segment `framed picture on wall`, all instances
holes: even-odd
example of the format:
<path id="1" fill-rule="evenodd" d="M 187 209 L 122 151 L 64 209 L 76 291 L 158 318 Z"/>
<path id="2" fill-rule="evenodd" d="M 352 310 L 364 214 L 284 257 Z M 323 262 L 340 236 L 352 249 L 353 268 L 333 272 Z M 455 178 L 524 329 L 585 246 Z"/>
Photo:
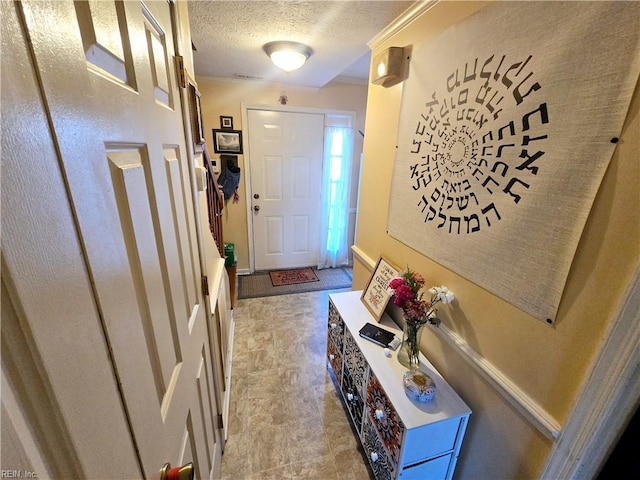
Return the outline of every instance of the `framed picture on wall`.
<path id="1" fill-rule="evenodd" d="M 196 151 L 196 147 L 205 142 L 200 99 L 200 93 L 193 83 L 189 82 L 189 113 L 191 121 L 191 128 L 194 151 Z"/>
<path id="2" fill-rule="evenodd" d="M 233 129 L 233 117 L 229 116 L 220 116 L 220 124 L 222 129 Z"/>
<path id="3" fill-rule="evenodd" d="M 240 130 L 220 129 L 213 129 L 213 135 L 214 153 L 222 153 L 241 154 L 243 153 L 242 142 L 242 133 Z"/>
<path id="4" fill-rule="evenodd" d="M 389 287 L 389 282 L 400 275 L 400 270 L 381 255 L 366 287 L 361 296 L 361 300 L 377 321 L 379 322 L 391 297 L 392 293 Z"/>

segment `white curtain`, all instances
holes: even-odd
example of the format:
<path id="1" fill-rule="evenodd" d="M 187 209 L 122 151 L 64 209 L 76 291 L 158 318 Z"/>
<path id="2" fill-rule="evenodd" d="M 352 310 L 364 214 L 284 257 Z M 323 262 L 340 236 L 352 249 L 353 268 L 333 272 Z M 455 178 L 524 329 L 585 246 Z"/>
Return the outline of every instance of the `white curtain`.
<path id="1" fill-rule="evenodd" d="M 323 167 L 322 200 L 321 250 L 318 263 L 318 268 L 334 267 L 348 264 L 348 229 L 349 191 L 352 153 L 353 149 L 353 128 L 338 126 L 327 126 L 325 130 L 325 149 Z"/>

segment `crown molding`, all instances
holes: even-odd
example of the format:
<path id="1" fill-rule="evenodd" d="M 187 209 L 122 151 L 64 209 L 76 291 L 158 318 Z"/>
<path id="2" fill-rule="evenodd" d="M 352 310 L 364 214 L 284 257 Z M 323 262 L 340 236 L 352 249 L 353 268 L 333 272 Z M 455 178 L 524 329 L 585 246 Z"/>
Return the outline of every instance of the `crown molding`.
<path id="1" fill-rule="evenodd" d="M 422 0 L 416 2 L 379 33 L 370 40 L 367 44 L 372 50 L 379 44 L 389 39 L 400 31 L 405 28 L 417 19 L 423 14 L 440 2 L 440 0 Z"/>

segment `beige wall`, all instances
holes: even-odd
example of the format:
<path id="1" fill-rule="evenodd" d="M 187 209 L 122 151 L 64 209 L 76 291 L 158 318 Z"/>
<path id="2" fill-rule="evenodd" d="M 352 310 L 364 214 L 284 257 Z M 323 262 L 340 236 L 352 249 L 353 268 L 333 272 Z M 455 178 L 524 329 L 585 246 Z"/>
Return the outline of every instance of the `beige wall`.
<path id="1" fill-rule="evenodd" d="M 636 90 L 624 129 L 586 225 L 573 262 L 555 325 L 551 327 L 521 311 L 387 235 L 387 211 L 402 88 L 401 84 L 388 88 L 373 86 L 369 89 L 356 241 L 356 248 L 371 260 L 383 255 L 400 267 L 408 265 L 425 275 L 428 284 L 446 285 L 455 292 L 457 300 L 443 322 L 561 425 L 565 422 L 614 313 L 639 261 L 640 218 L 637 211 L 640 204 L 639 120 L 640 92 Z M 501 479 L 534 478 L 539 475 L 554 443 L 545 437 L 476 372 L 456 351 L 428 329 L 421 338 L 421 348 L 473 411 L 456 473 L 456 479 Z M 434 36 L 487 4 L 478 2 L 441 2 L 393 37 L 374 47 L 374 55 L 390 46 L 407 46 Z M 370 274 L 369 262 L 356 260 L 354 267 L 354 289 L 363 288 Z"/>
<path id="2" fill-rule="evenodd" d="M 220 157 L 213 152 L 212 128 L 220 128 L 220 115 L 232 116 L 234 129 L 243 130 L 241 104 L 280 107 L 278 100 L 283 93 L 288 99 L 287 107 L 303 107 L 352 111 L 356 112 L 354 156 L 352 167 L 352 184 L 356 187 L 359 170 L 359 156 L 362 149 L 362 137 L 357 130 L 364 131 L 367 91 L 367 85 L 332 82 L 320 89 L 306 88 L 295 88 L 288 86 L 248 80 L 227 80 L 202 77 L 197 77 L 198 88 L 201 93 L 201 100 L 206 142 L 212 158 Z M 224 242 L 231 242 L 235 244 L 235 253 L 239 272 L 249 270 L 249 249 L 245 180 L 244 175 L 246 171 L 244 156 L 239 156 L 238 160 L 242 173 L 239 189 L 240 202 L 235 204 L 231 200 L 226 204 L 223 214 Z M 350 207 L 355 210 L 357 197 L 356 189 L 354 187 Z M 355 211 L 351 216 L 355 224 Z"/>

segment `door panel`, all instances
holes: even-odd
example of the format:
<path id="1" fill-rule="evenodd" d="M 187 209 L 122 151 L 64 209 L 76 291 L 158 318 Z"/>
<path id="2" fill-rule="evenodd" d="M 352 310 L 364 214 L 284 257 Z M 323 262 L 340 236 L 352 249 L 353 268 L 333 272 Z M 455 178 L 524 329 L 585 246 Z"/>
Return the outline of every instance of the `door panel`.
<path id="1" fill-rule="evenodd" d="M 156 247 L 152 215 L 145 179 L 145 173 L 139 148 L 130 150 L 112 151 L 107 153 L 121 228 L 134 281 L 135 294 L 138 302 L 138 312 L 154 379 L 155 386 L 160 402 L 164 397 L 180 353 L 174 350 L 174 340 L 165 297 L 162 299 L 163 285 L 160 261 Z"/>
<path id="2" fill-rule="evenodd" d="M 173 220 L 173 226 L 175 230 L 179 260 L 176 265 L 169 265 L 169 271 L 181 275 L 174 280 L 176 285 L 183 285 L 182 295 L 174 295 L 177 311 L 182 312 L 189 316 L 189 305 L 194 305 L 197 301 L 197 294 L 198 284 L 197 279 L 198 261 L 197 256 L 198 252 L 194 248 L 194 237 L 195 233 L 189 219 L 193 214 L 190 208 L 190 203 L 186 200 L 188 192 L 184 191 L 184 186 L 188 184 L 188 179 L 183 179 L 178 158 L 178 153 L 175 148 L 165 148 L 163 152 L 167 176 L 169 192 L 169 199 Z"/>
<path id="3" fill-rule="evenodd" d="M 207 318 L 202 289 L 194 201 L 173 59 L 174 52 L 170 4 L 166 2 L 119 2 L 25 1 L 21 3 L 56 144 L 96 301 L 117 375 L 144 477 L 153 479 L 166 461 L 178 465 L 193 460 L 198 478 L 212 477 L 221 450 L 213 377 L 214 357 L 209 347 Z M 53 36 L 48 25 L 66 25 Z"/>
<path id="4" fill-rule="evenodd" d="M 290 268 L 316 265 L 319 257 L 320 237 L 320 209 L 324 119 L 323 115 L 255 110 L 248 110 L 249 126 L 248 131 L 250 158 L 253 241 L 255 269 Z"/>
<path id="5" fill-rule="evenodd" d="M 146 39 L 152 83 L 154 88 L 154 96 L 158 102 L 165 105 L 170 108 L 174 108 L 174 92 L 171 85 L 171 72 L 169 65 L 170 57 L 167 50 L 167 40 L 171 41 L 171 38 L 167 39 L 162 27 L 154 17 L 147 6 L 143 4 L 143 10 Z"/>
<path id="6" fill-rule="evenodd" d="M 264 200 L 266 201 L 283 200 L 283 165 L 282 167 L 283 160 L 281 156 L 264 156 L 264 168 L 263 172 L 264 178 Z"/>
<path id="7" fill-rule="evenodd" d="M 293 159 L 293 179 L 292 188 L 293 186 L 292 197 L 293 200 L 310 200 L 310 196 L 313 192 L 312 187 L 312 183 L 318 179 L 311 176 L 316 172 L 313 169 L 312 161 L 317 161 L 317 158 L 313 159 L 307 156 L 295 156 Z"/>
<path id="8" fill-rule="evenodd" d="M 267 255 L 280 255 L 284 253 L 284 230 L 283 232 L 284 225 L 283 218 L 272 216 L 264 220 L 266 243 L 266 251 Z"/>
<path id="9" fill-rule="evenodd" d="M 131 51 L 126 29 L 115 31 L 110 26 L 126 22 L 124 4 L 120 2 L 113 2 L 97 0 L 85 2 L 76 2 L 74 6 L 76 13 L 86 60 L 96 71 L 105 73 L 135 89 L 135 81 Z"/>
<path id="10" fill-rule="evenodd" d="M 301 216 L 297 215 L 292 217 L 293 233 L 293 244 L 292 249 L 294 253 L 305 253 L 310 251 L 312 247 L 312 241 L 309 237 L 311 229 L 309 216 L 305 215 Z"/>

